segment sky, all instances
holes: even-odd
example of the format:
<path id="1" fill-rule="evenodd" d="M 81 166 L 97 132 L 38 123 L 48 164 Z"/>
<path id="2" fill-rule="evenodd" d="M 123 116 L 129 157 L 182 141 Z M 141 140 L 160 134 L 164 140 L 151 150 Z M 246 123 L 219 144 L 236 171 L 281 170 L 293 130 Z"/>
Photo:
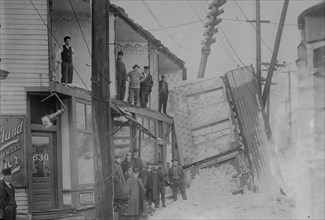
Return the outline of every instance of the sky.
<path id="1" fill-rule="evenodd" d="M 175 54 L 184 61 L 187 68 L 188 79 L 196 79 L 201 57 L 202 41 L 208 6 L 213 0 L 111 0 L 111 2 L 124 8 L 128 15 L 139 24 L 149 31 Z M 255 56 L 256 50 L 255 24 L 245 21 L 255 19 L 255 0 L 229 0 L 220 8 L 224 8 L 224 13 L 218 17 L 223 19 L 219 26 L 219 30 L 215 35 L 217 42 L 211 45 L 211 53 L 208 59 L 205 75 L 206 78 L 217 76 L 221 76 L 227 71 L 237 68 L 237 67 L 251 64 L 255 67 L 256 60 Z M 297 25 L 297 20 L 300 13 L 309 7 L 323 1 L 321 0 L 290 0 L 281 41 L 278 57 L 278 63 L 287 62 L 291 67 L 279 68 L 274 74 L 272 90 L 271 95 L 271 115 L 275 116 L 278 109 L 279 104 L 283 104 L 288 92 L 287 89 L 288 70 L 293 72 L 292 77 L 293 81 L 297 81 L 297 69 L 295 63 L 297 56 L 297 47 L 300 42 L 300 34 Z M 283 0 L 261 0 L 261 20 L 270 20 L 270 24 L 264 23 L 261 25 L 262 39 L 262 62 L 270 62 L 283 4 Z M 266 72 L 262 75 L 266 76 Z"/>

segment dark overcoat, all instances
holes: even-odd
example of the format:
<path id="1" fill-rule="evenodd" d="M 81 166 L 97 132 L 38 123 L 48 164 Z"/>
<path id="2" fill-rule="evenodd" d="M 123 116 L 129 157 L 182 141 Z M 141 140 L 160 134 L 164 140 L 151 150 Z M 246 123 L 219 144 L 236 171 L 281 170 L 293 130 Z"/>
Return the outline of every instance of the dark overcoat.
<path id="1" fill-rule="evenodd" d="M 113 170 L 114 188 L 114 199 L 125 199 L 126 197 L 124 189 L 125 185 L 125 180 L 123 172 L 121 167 L 119 163 L 115 162 L 113 165 Z"/>
<path id="2" fill-rule="evenodd" d="M 147 200 L 146 199 L 144 191 L 144 186 L 142 180 L 139 178 L 134 177 L 134 175 L 131 175 L 126 182 L 125 189 L 126 194 L 129 199 L 128 202 L 128 207 L 127 211 L 124 215 L 132 215 L 130 216 L 136 215 L 140 215 L 143 210 L 143 200 Z"/>
<path id="3" fill-rule="evenodd" d="M 4 180 L 0 180 L 0 218 L 4 218 L 6 220 L 16 220 L 16 207 L 17 207 L 15 199 L 15 187 L 11 184 L 10 183 L 11 188 L 8 187 Z"/>

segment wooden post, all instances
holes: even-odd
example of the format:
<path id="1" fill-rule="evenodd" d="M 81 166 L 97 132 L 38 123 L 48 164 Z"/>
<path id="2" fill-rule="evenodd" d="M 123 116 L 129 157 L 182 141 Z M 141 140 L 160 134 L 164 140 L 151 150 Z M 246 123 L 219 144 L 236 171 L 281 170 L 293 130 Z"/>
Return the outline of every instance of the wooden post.
<path id="1" fill-rule="evenodd" d="M 284 0 L 284 2 L 280 20 L 276 36 L 274 48 L 267 76 L 266 81 L 263 92 L 262 99 L 262 103 L 264 108 L 266 107 L 267 101 L 269 97 L 272 79 L 272 78 L 276 64 L 277 57 L 280 45 L 281 39 L 282 34 L 286 16 L 287 11 L 289 3 L 289 0 Z"/>
<path id="2" fill-rule="evenodd" d="M 261 27 L 260 8 L 260 0 L 256 0 L 256 75 L 259 88 L 259 91 L 260 95 L 262 91 L 261 72 Z"/>
<path id="3" fill-rule="evenodd" d="M 95 179 L 95 193 L 96 209 L 97 215 L 96 219 L 100 219 L 105 220 L 114 218 L 113 205 L 113 193 L 112 170 L 113 152 L 111 140 L 111 114 L 110 110 L 109 71 L 109 0 L 93 0 L 92 3 L 92 102 L 93 116 L 94 144 L 95 142 L 94 151 Z"/>

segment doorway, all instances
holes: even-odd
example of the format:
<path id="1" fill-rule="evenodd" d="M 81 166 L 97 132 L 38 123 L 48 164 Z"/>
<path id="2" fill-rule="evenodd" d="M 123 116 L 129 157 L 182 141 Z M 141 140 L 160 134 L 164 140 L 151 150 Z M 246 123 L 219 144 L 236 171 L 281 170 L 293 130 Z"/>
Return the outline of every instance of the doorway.
<path id="1" fill-rule="evenodd" d="M 55 168 L 56 164 L 54 148 L 55 143 L 53 137 L 55 133 L 47 132 L 32 132 L 32 181 L 33 191 L 32 196 L 33 206 L 33 210 L 47 210 L 56 208 L 57 204 L 57 199 L 55 188 L 56 173 Z"/>

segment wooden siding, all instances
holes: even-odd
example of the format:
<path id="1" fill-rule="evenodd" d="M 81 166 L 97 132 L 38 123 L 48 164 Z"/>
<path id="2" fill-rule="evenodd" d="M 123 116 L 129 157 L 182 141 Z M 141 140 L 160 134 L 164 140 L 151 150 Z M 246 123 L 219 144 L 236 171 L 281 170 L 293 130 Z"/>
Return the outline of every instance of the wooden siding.
<path id="1" fill-rule="evenodd" d="M 249 66 L 227 72 L 224 79 L 228 91 L 229 91 L 231 100 L 235 111 L 246 151 L 250 165 L 250 168 L 254 175 L 260 181 L 255 181 L 255 183 L 261 183 L 270 177 L 272 173 L 277 179 L 279 184 L 282 185 L 282 177 L 277 157 L 275 151 L 274 143 L 272 137 L 269 125 L 265 120 L 265 113 L 262 107 L 260 94 L 258 92 L 258 85 L 253 70 L 252 66 Z"/>
<path id="2" fill-rule="evenodd" d="M 17 188 L 16 191 L 15 195 L 17 206 L 17 211 L 18 215 L 21 214 L 28 214 L 28 194 L 26 189 L 24 188 Z"/>
<path id="3" fill-rule="evenodd" d="M 10 73 L 6 79 L 0 81 L 0 114 L 26 114 L 26 98 L 25 87 L 37 87 L 41 86 L 48 87 L 49 83 L 49 76 L 48 33 L 44 21 L 47 25 L 47 0 L 33 0 L 36 10 L 29 0 L 0 0 L 0 49 L 1 67 L 7 69 Z"/>

